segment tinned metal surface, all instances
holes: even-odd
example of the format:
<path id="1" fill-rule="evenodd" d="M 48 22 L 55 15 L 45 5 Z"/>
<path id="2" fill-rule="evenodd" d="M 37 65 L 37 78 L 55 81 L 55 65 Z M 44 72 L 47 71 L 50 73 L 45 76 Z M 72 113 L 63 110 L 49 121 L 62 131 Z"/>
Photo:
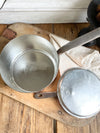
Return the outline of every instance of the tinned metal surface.
<path id="1" fill-rule="evenodd" d="M 57 91 L 57 95 L 60 103 L 64 110 L 70 114 L 71 115 L 80 118 L 88 118 L 93 116 L 99 112 L 100 110 L 100 81 L 95 74 L 87 70 L 77 68 L 75 69 L 71 69 L 65 72 L 59 81 Z"/>
<path id="2" fill-rule="evenodd" d="M 35 35 L 25 35 L 14 39 L 7 44 L 1 53 L 0 58 L 0 72 L 3 79 L 6 83 L 9 86 L 14 89 L 18 91 L 25 92 L 37 92 L 49 85 L 55 78 L 57 74 L 58 70 L 58 64 L 59 64 L 57 52 L 56 51 L 52 44 L 50 42 L 43 38 Z"/>

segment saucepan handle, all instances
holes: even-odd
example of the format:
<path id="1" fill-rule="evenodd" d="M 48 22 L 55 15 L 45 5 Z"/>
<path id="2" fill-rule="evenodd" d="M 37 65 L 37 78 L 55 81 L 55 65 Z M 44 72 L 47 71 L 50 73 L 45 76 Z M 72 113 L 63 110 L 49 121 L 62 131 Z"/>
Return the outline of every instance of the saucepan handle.
<path id="1" fill-rule="evenodd" d="M 100 27 L 96 29 L 83 35 L 68 43 L 59 49 L 58 49 L 57 53 L 60 54 L 64 53 L 64 52 L 69 50 L 75 47 L 83 45 L 94 40 L 95 39 L 99 38 L 100 36 Z"/>
<path id="2" fill-rule="evenodd" d="M 90 26 L 84 28 L 80 30 L 79 34 L 78 32 L 78 37 L 83 35 L 93 30 L 93 28 L 90 24 Z M 96 39 L 92 41 L 83 45 L 83 46 L 88 47 L 92 46 L 96 44 Z"/>
<path id="3" fill-rule="evenodd" d="M 39 99 L 49 98 L 53 97 L 57 97 L 57 92 L 56 91 L 54 92 L 40 92 L 34 93 L 34 98 Z"/>

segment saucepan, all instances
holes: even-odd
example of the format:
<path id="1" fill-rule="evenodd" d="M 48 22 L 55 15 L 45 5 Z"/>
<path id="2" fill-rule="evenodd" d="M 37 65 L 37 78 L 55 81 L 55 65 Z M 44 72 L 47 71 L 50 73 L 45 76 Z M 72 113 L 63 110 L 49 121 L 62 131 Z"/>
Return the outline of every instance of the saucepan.
<path id="1" fill-rule="evenodd" d="M 53 82 L 57 75 L 59 66 L 59 54 L 61 54 L 68 50 L 77 46 L 82 45 L 99 37 L 100 37 L 100 28 L 98 28 L 94 30 L 70 42 L 62 47 L 57 51 L 56 50 L 52 44 L 47 40 L 39 36 L 35 35 L 26 35 L 19 37 L 16 38 L 10 41 L 3 49 L 0 56 L 0 73 L 2 78 L 7 85 L 13 89 L 17 90 L 15 91 L 26 92 L 39 92 Z"/>

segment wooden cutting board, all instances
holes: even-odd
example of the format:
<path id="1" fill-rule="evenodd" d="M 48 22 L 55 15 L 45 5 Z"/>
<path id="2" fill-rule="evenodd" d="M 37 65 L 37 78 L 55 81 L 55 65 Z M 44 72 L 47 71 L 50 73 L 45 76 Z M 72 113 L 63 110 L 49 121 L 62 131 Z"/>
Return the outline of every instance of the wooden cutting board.
<path id="1" fill-rule="evenodd" d="M 3 81 L 0 76 L 0 93 L 1 93 L 20 102 L 37 110 L 51 117 L 52 118 L 64 123 L 69 124 L 67 125 L 78 126 L 83 126 L 89 123 L 90 122 L 96 118 L 94 117 L 87 119 L 79 119 L 71 116 L 63 110 L 59 103 L 58 99 L 56 98 L 40 99 L 36 99 L 33 97 L 33 93 L 21 93 L 14 90 L 8 87 Z M 19 23 L 18 24 L 14 24 L 9 26 L 4 32 L 0 38 L 0 52 L 2 49 L 11 39 L 16 37 L 19 36 L 27 34 L 33 34 L 41 36 L 49 40 L 50 40 L 49 35 L 49 33 L 31 25 Z M 50 92 L 51 91 L 55 91 L 57 88 L 57 84 L 60 77 L 60 72 L 58 72 L 58 74 L 55 80 L 51 85 L 44 89 L 44 91 Z M 69 61 L 69 66 L 72 67 Z M 9 31 L 10 28 L 10 33 Z M 63 66 L 63 61 L 62 64 Z"/>

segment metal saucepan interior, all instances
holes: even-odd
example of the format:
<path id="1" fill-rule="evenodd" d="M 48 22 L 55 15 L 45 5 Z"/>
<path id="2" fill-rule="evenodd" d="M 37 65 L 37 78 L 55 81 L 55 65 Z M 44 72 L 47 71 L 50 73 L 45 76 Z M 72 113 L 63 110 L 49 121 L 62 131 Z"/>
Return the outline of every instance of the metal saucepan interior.
<path id="1" fill-rule="evenodd" d="M 52 82 L 55 78 L 58 72 L 59 64 L 59 57 L 58 55 L 70 49 L 84 44 L 99 37 L 100 37 L 100 28 L 97 29 L 92 31 L 74 40 L 60 48 L 57 52 L 54 47 L 50 42 L 43 38 L 39 36 L 33 35 L 25 35 L 14 39 L 7 44 L 2 51 L 0 57 L 0 72 L 1 76 L 6 84 L 17 91 L 24 92 L 38 92 L 46 87 L 50 84 L 52 83 Z"/>
<path id="2" fill-rule="evenodd" d="M 44 88 L 49 84 L 50 84 L 55 77 L 58 70 L 57 71 L 58 65 L 58 57 L 57 53 L 55 49 L 51 43 L 45 39 L 39 36 L 33 35 L 25 35 L 14 39 L 7 44 L 4 48 L 1 53 L 0 60 L 0 72 L 3 79 L 7 85 L 16 90 L 22 92 L 35 92 L 39 91 L 43 88 Z"/>

